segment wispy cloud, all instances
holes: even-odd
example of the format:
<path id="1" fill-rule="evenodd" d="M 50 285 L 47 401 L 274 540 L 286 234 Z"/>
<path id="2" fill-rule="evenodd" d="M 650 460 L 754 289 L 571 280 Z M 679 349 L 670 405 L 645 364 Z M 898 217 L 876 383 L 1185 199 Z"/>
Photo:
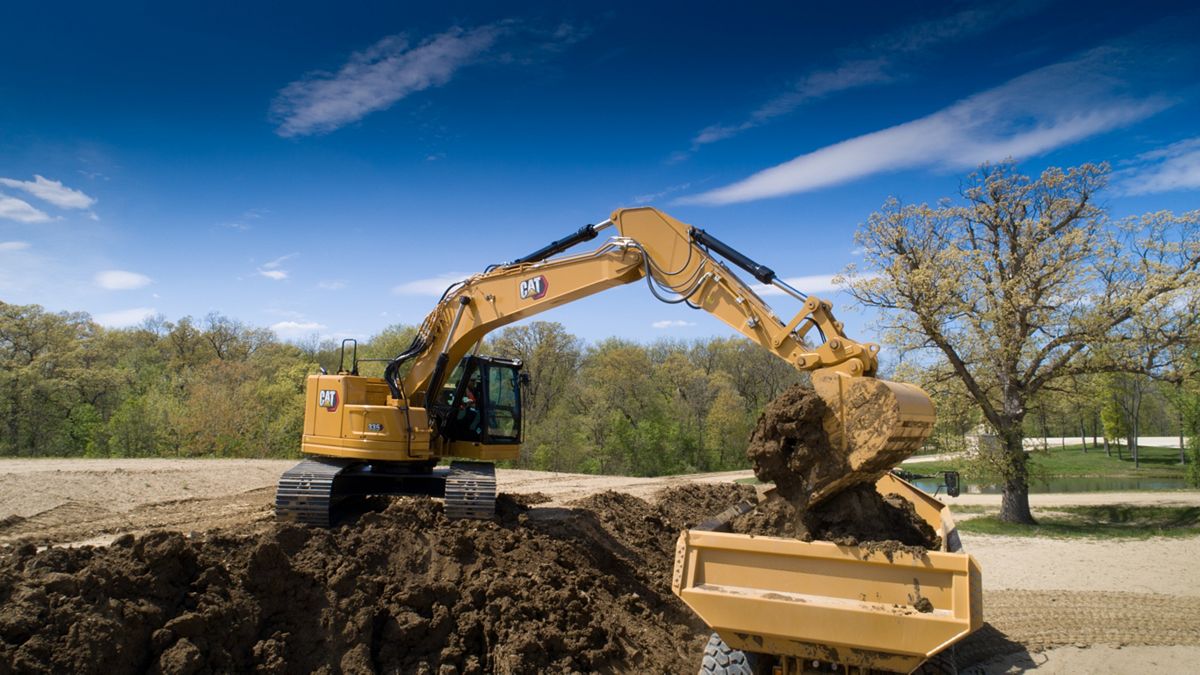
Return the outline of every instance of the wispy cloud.
<path id="1" fill-rule="evenodd" d="M 367 49 L 353 54 L 337 73 L 313 72 L 282 88 L 271 107 L 279 136 L 288 137 L 327 133 L 376 111 L 385 109 L 413 93 L 447 84 L 459 69 L 471 63 L 495 43 L 503 28 L 498 25 L 488 25 L 468 30 L 457 27 L 429 38 L 413 46 L 404 35 L 394 35 L 384 38 Z"/>
<path id="2" fill-rule="evenodd" d="M 918 54 L 941 44 L 962 40 L 979 34 L 1009 20 L 1029 14 L 1046 3 L 1042 0 L 1027 0 L 1018 2 L 982 4 L 969 7 L 950 15 L 916 23 L 846 50 L 843 59 L 831 67 L 813 70 L 801 77 L 783 92 L 767 101 L 749 114 L 745 120 L 737 123 L 712 125 L 700 131 L 692 140 L 692 151 L 704 145 L 726 139 L 790 113 L 804 105 L 840 92 L 872 85 L 888 83 L 900 78 L 903 63 Z"/>
<path id="3" fill-rule="evenodd" d="M 0 242 L 0 252 L 15 251 L 27 250 L 30 246 L 29 242 L 20 241 L 6 241 L 4 242 Z"/>
<path id="4" fill-rule="evenodd" d="M 107 270 L 95 274 L 95 283 L 101 288 L 107 290 L 132 290 L 144 287 L 152 283 L 152 279 L 142 274 L 121 270 Z"/>
<path id="5" fill-rule="evenodd" d="M 154 308 L 147 308 L 141 307 L 98 314 L 94 316 L 94 320 L 101 325 L 108 327 L 117 328 L 135 326 L 140 324 L 147 319 L 158 313 Z"/>
<path id="6" fill-rule="evenodd" d="M 834 144 L 757 173 L 734 184 L 680 200 L 680 202 L 717 205 L 781 196 L 827 187 L 885 171 L 925 167 L 956 169 L 990 161 L 1032 156 L 1137 122 L 1172 105 L 1172 100 L 1156 95 L 1135 96 L 1128 91 L 1132 76 L 1153 56 L 1149 48 L 1140 64 L 1127 47 L 1106 46 L 1091 50 L 1079 58 L 1038 69 L 993 89 L 970 97 L 926 117 Z"/>
<path id="7" fill-rule="evenodd" d="M 392 292 L 398 295 L 440 296 L 448 286 L 471 276 L 467 273 L 452 272 L 432 277 L 405 282 L 393 287 Z"/>
<path id="8" fill-rule="evenodd" d="M 266 278 L 276 281 L 281 281 L 288 278 L 289 274 L 288 271 L 281 268 L 283 262 L 300 254 L 292 253 L 280 257 L 265 263 L 256 270 L 257 274 Z"/>
<path id="9" fill-rule="evenodd" d="M 343 289 L 347 287 L 347 282 L 343 280 L 322 280 L 317 285 L 319 289 L 326 290 L 330 290 L 330 291 Z"/>
<path id="10" fill-rule="evenodd" d="M 62 182 L 48 179 L 35 174 L 33 181 L 23 181 L 10 178 L 0 178 L 0 184 L 10 188 L 21 190 L 41 200 L 63 209 L 86 209 L 95 204 L 96 200 L 81 191 L 65 187 Z"/>
<path id="11" fill-rule="evenodd" d="M 1156 150 L 1139 155 L 1131 167 L 1117 172 L 1117 189 L 1126 194 L 1134 195 L 1200 188 L 1200 136 L 1177 142 Z"/>
<path id="12" fill-rule="evenodd" d="M 25 223 L 47 222 L 51 219 L 49 215 L 20 199 L 0 193 L 0 219 L 7 219 Z"/>
<path id="13" fill-rule="evenodd" d="M 790 113 L 806 103 L 842 91 L 868 85 L 887 82 L 894 78 L 887 71 L 887 60 L 883 58 L 849 60 L 833 69 L 811 72 L 786 92 L 770 100 L 752 112 L 746 120 L 735 124 L 716 124 L 701 130 L 692 140 L 693 150 L 701 146 L 729 138 L 748 130 L 765 124 L 774 118 Z"/>
<path id="14" fill-rule="evenodd" d="M 660 320 L 652 323 L 651 326 L 656 329 L 666 329 L 681 328 L 695 326 L 696 323 L 682 320 Z"/>
<path id="15" fill-rule="evenodd" d="M 281 337 L 303 337 L 322 330 L 327 326 L 316 322 L 306 321 L 281 321 L 270 326 L 271 330 Z"/>
<path id="16" fill-rule="evenodd" d="M 652 193 L 634 196 L 631 201 L 636 204 L 645 204 L 654 202 L 668 195 L 689 189 L 693 185 L 689 182 L 670 186 L 660 191 Z"/>
<path id="17" fill-rule="evenodd" d="M 783 278 L 784 283 L 806 294 L 817 294 L 840 290 L 841 286 L 833 282 L 840 274 L 818 274 Z M 758 294 L 762 296 L 776 296 L 787 295 L 784 291 L 772 285 L 760 284 L 755 284 L 750 287 Z M 872 275 L 860 275 L 860 278 L 872 278 Z"/>

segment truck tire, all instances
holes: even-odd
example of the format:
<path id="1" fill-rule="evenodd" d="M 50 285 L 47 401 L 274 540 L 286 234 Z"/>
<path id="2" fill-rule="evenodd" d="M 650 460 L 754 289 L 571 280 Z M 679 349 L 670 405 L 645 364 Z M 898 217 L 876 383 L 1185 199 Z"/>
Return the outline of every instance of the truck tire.
<path id="1" fill-rule="evenodd" d="M 722 640 L 718 634 L 713 633 L 706 644 L 702 661 L 698 675 L 758 675 L 758 659 L 756 654 L 749 654 L 731 648 Z"/>

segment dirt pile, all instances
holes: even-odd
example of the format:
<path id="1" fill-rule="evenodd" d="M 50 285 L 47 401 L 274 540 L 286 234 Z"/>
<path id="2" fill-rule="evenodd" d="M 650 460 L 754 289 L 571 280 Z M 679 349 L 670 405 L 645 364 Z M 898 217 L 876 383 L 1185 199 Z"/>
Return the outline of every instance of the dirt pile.
<path id="1" fill-rule="evenodd" d="M 736 533 L 794 537 L 808 541 L 825 540 L 845 545 L 862 545 L 866 548 L 880 550 L 890 557 L 896 550 L 938 549 L 941 544 L 940 537 L 916 512 L 912 505 L 900 497 L 879 495 L 874 488 L 875 475 L 863 475 L 860 481 L 815 504 L 809 504 L 813 493 L 845 476 L 851 469 L 844 455 L 833 448 L 822 425 L 828 409 L 826 404 L 813 390 L 796 385 L 768 404 L 752 433 L 747 451 L 758 480 L 775 483 L 775 490 L 755 509 L 730 523 Z"/>
<path id="2" fill-rule="evenodd" d="M 731 522 L 733 531 L 746 534 L 795 537 L 807 541 L 822 540 L 844 545 L 862 545 L 868 548 L 902 550 L 916 547 L 933 550 L 940 549 L 941 540 L 934 529 L 917 514 L 911 503 L 897 496 L 882 496 L 870 485 L 858 485 L 837 494 L 814 507 L 803 509 L 777 495 L 770 496 L 755 509 Z M 899 547 L 880 546 L 887 543 L 896 543 Z"/>
<path id="3" fill-rule="evenodd" d="M 331 531 L 276 524 L 257 537 L 212 533 L 191 538 L 168 532 L 123 537 L 109 547 L 52 548 L 39 552 L 31 545 L 9 547 L 0 554 L 0 672 L 149 672 L 502 673 L 601 671 L 682 672 L 693 669 L 707 630 L 668 590 L 673 541 L 682 527 L 706 517 L 711 503 L 747 497 L 745 489 L 723 485 L 715 492 L 689 488 L 664 493 L 655 505 L 617 492 L 594 495 L 573 508 L 528 510 L 520 501 L 502 497 L 497 521 L 448 521 L 435 500 L 402 498 Z"/>

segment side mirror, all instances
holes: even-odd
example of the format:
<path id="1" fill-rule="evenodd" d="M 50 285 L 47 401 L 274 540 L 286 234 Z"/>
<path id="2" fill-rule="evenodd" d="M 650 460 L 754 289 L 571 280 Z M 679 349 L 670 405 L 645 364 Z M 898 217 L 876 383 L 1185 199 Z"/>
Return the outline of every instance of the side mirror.
<path id="1" fill-rule="evenodd" d="M 529 374 L 522 371 L 519 376 L 519 383 L 523 386 L 527 386 L 531 383 L 531 378 Z"/>
<path id="2" fill-rule="evenodd" d="M 960 494 L 960 479 L 959 472 L 955 471 L 943 472 L 944 478 L 944 483 L 947 495 L 951 497 L 958 497 Z"/>

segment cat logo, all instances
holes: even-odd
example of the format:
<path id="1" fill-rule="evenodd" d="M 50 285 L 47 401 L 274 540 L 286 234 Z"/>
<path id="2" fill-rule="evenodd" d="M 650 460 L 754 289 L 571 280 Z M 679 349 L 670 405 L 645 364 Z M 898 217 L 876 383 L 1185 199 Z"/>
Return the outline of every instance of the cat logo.
<path id="1" fill-rule="evenodd" d="M 545 296 L 548 289 L 548 282 L 544 274 L 540 276 L 520 282 L 519 293 L 521 299 L 539 299 Z"/>
<path id="2" fill-rule="evenodd" d="M 338 406 L 338 395 L 336 390 L 320 390 L 319 393 L 318 405 L 331 412 L 336 411 Z"/>

